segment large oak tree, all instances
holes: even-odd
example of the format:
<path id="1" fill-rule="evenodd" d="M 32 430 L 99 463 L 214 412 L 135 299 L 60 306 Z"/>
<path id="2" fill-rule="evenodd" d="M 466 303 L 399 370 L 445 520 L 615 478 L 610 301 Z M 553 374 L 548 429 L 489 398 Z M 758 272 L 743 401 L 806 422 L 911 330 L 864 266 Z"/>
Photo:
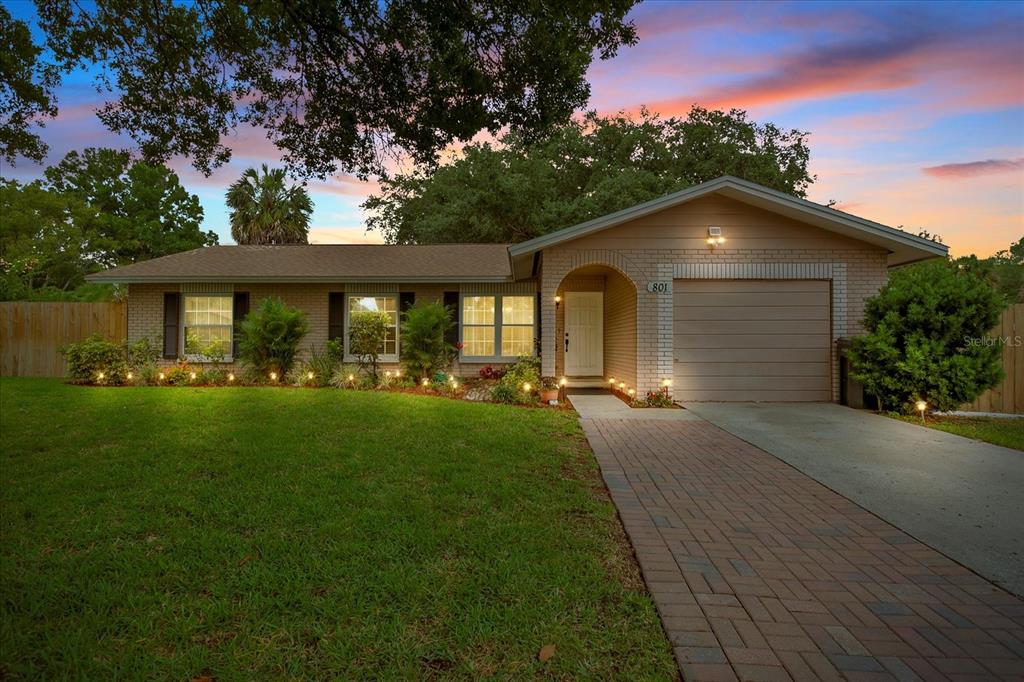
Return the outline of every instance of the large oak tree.
<path id="1" fill-rule="evenodd" d="M 808 173 L 809 152 L 805 133 L 750 121 L 742 110 L 718 111 L 694 107 L 686 118 L 663 118 L 642 111 L 638 117 L 588 115 L 558 128 L 545 139 L 533 140 L 516 133 L 505 134 L 497 144 L 486 142 L 467 145 L 449 164 L 425 166 L 382 182 L 382 192 L 365 202 L 369 225 L 392 243 L 519 242 L 724 175 L 734 175 L 802 198 L 815 177 Z"/>
<path id="2" fill-rule="evenodd" d="M 224 137 L 244 123 L 263 127 L 295 171 L 323 177 L 339 169 L 365 176 L 383 171 L 387 154 L 409 156 L 417 162 L 433 161 L 437 152 L 453 141 L 507 128 L 529 137 L 546 131 L 586 104 L 590 91 L 584 75 L 595 56 L 605 60 L 636 39 L 634 27 L 623 19 L 636 0 L 305 0 L 196 0 L 186 3 L 175 0 L 94 0 L 36 0 L 40 23 L 58 66 L 64 69 L 83 64 L 100 66 L 99 86 L 116 95 L 98 113 L 109 129 L 132 136 L 149 162 L 183 154 L 205 172 L 231 157 Z"/>

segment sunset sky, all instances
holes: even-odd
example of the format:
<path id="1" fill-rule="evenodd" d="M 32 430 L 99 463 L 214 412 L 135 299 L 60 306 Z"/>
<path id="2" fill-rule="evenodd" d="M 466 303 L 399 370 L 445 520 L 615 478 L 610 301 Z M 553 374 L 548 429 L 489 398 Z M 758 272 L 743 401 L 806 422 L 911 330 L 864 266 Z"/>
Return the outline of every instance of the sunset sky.
<path id="1" fill-rule="evenodd" d="M 837 200 L 839 208 L 882 223 L 939 234 L 955 255 L 990 255 L 1024 235 L 1024 2 L 922 3 L 701 3 L 647 2 L 632 11 L 640 41 L 610 61 L 594 63 L 588 75 L 592 88 L 591 107 L 603 112 L 635 111 L 642 105 L 664 115 L 685 114 L 694 102 L 709 107 L 746 109 L 755 120 L 811 132 L 812 170 L 819 178 L 808 194 L 813 201 Z M 42 136 L 51 145 L 49 163 L 58 161 L 67 151 L 88 146 L 130 147 L 129 140 L 109 134 L 95 118 L 94 109 L 104 98 L 92 87 L 94 73 L 79 72 L 68 77 L 58 92 L 59 118 L 46 126 Z M 223 192 L 245 167 L 278 160 L 277 152 L 258 130 L 246 129 L 231 138 L 233 162 L 206 178 L 181 161 L 173 162 L 187 188 L 201 197 L 206 216 L 205 227 L 219 232 L 222 243 L 231 243 Z M 376 187 L 347 176 L 309 184 L 316 205 L 310 239 L 319 242 L 378 242 L 380 235 L 366 232 L 359 203 Z M 38 177 L 43 167 L 24 161 L 2 173 L 22 179 Z M 17 18 L 33 18 L 31 3 L 2 0 Z"/>

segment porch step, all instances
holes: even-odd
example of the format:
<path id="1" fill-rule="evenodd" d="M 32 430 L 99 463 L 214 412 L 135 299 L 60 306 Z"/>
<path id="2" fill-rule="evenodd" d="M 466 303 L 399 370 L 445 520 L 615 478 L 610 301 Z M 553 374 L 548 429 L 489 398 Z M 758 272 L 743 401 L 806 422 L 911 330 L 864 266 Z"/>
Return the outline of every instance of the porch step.
<path id="1" fill-rule="evenodd" d="M 567 377 L 567 388 L 606 388 L 606 381 L 604 377 L 598 376 L 593 376 L 589 377 Z"/>

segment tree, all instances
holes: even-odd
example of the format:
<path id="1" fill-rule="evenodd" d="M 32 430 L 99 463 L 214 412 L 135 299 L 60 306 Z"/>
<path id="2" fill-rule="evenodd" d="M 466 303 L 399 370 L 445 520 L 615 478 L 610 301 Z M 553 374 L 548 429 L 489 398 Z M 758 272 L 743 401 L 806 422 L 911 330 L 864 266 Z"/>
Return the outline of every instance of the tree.
<path id="1" fill-rule="evenodd" d="M 231 158 L 223 137 L 241 124 L 259 125 L 302 173 L 326 176 L 338 169 L 364 175 L 381 172 L 384 153 L 401 152 L 423 163 L 456 139 L 469 139 L 479 131 L 509 128 L 530 135 L 563 121 L 586 102 L 590 92 L 584 76 L 595 55 L 603 60 L 614 56 L 620 45 L 636 42 L 635 28 L 623 19 L 637 0 L 581 0 L 529 2 L 437 0 L 427 3 L 416 0 L 293 0 L 285 3 L 224 0 L 175 1 L 97 0 L 91 4 L 67 0 L 36 0 L 40 24 L 57 65 L 67 70 L 87 63 L 101 69 L 101 86 L 120 95 L 97 113 L 108 129 L 132 136 L 148 161 L 164 161 L 174 154 L 188 157 L 205 172 Z"/>
<path id="2" fill-rule="evenodd" d="M 12 164 L 19 155 L 38 162 L 42 161 L 49 148 L 30 128 L 35 124 L 43 125 L 38 119 L 55 116 L 57 112 L 53 95 L 53 89 L 59 81 L 59 73 L 55 65 L 43 63 L 40 59 L 42 48 L 33 43 L 29 27 L 25 22 L 14 19 L 6 8 L 0 3 L 0 44 L 5 46 L 0 53 L 0 158 Z"/>
<path id="3" fill-rule="evenodd" d="M 992 257 L 980 259 L 973 255 L 965 256 L 957 259 L 953 262 L 960 268 L 974 273 L 986 280 L 1004 297 L 1007 303 L 1024 302 L 1024 236 L 1007 249 L 998 252 Z"/>
<path id="4" fill-rule="evenodd" d="M 102 148 L 89 148 L 80 153 L 72 151 L 60 162 L 44 171 L 47 189 L 78 199 L 80 208 L 72 214 L 71 219 L 81 236 L 83 253 L 91 270 L 122 265 L 218 243 L 216 232 L 199 230 L 204 214 L 197 196 L 188 193 L 181 185 L 177 175 L 169 168 L 132 160 L 129 152 Z"/>
<path id="5" fill-rule="evenodd" d="M 990 285 L 974 273 L 956 268 L 946 261 L 930 261 L 894 270 L 886 286 L 866 303 L 865 318 L 866 335 L 853 339 L 850 352 L 854 378 L 863 383 L 866 391 L 878 397 L 881 408 L 911 413 L 920 398 L 937 410 L 952 410 L 970 401 L 1002 379 L 1001 348 L 986 338 L 998 320 L 1003 306 L 1003 300 Z"/>
<path id="6" fill-rule="evenodd" d="M 808 173 L 809 151 L 802 132 L 749 121 L 742 110 L 714 111 L 694 106 L 686 118 L 662 118 L 644 111 L 636 118 L 620 115 L 604 117 L 592 112 L 561 127 L 543 140 L 535 141 L 513 132 L 503 136 L 497 145 L 487 142 L 467 145 L 453 162 L 435 167 L 422 167 L 382 182 L 382 192 L 363 203 L 369 214 L 368 227 L 380 231 L 392 243 L 519 242 L 729 173 L 803 198 L 814 177 Z"/>
<path id="7" fill-rule="evenodd" d="M 401 359 L 406 368 L 407 376 L 414 378 L 425 377 L 433 377 L 437 371 L 446 369 L 455 350 L 446 340 L 445 335 L 453 327 L 452 311 L 437 300 L 417 303 L 404 313 L 401 330 Z"/>
<path id="8" fill-rule="evenodd" d="M 230 186 L 227 193 L 227 205 L 232 211 L 230 218 L 232 238 L 239 244 L 308 244 L 309 219 L 313 209 L 313 203 L 304 186 L 300 185 L 287 186 L 284 170 L 278 169 L 269 170 L 264 163 L 261 175 L 256 169 L 248 168 L 238 180 Z"/>
<path id="9" fill-rule="evenodd" d="M 391 321 L 389 314 L 382 312 L 363 311 L 352 314 L 349 321 L 349 352 L 358 358 L 359 365 L 364 371 L 368 369 L 375 386 L 378 381 L 378 374 L 379 356 L 383 351 Z"/>

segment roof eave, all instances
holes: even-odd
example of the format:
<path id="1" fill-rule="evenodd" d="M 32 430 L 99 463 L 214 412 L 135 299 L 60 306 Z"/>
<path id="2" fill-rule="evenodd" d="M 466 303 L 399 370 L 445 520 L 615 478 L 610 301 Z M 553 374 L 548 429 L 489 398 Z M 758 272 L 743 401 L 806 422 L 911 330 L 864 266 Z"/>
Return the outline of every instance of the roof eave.
<path id="1" fill-rule="evenodd" d="M 376 276 L 341 277 L 337 276 L 301 276 L 227 275 L 209 276 L 194 275 L 184 276 L 159 276 L 119 275 L 107 276 L 106 272 L 86 275 L 86 280 L 91 282 L 117 284 L 169 284 L 202 282 L 207 283 L 333 283 L 339 284 L 372 282 L 408 284 L 413 283 L 502 283 L 514 281 L 511 276 L 442 276 L 438 275 L 426 276 L 409 276 L 397 277 L 384 275 Z"/>

